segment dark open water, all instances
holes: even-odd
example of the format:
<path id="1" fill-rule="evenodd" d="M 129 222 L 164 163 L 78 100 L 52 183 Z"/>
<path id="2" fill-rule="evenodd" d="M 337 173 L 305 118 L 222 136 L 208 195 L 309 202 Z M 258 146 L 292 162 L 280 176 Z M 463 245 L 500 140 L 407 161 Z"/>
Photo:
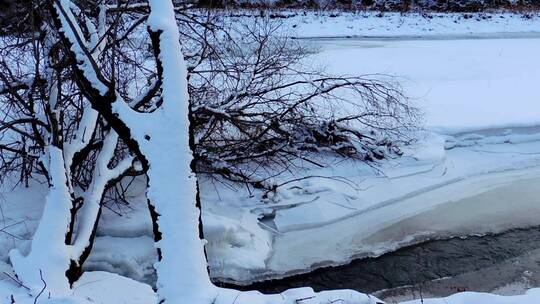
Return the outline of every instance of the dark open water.
<path id="1" fill-rule="evenodd" d="M 452 277 L 469 272 L 480 270 L 517 257 L 540 248 L 540 227 L 525 229 L 515 229 L 499 234 L 442 240 L 434 240 L 412 246 L 406 247 L 379 257 L 356 260 L 347 265 L 317 269 L 310 273 L 292 276 L 282 279 L 258 282 L 248 286 L 242 286 L 226 285 L 245 290 L 258 290 L 264 293 L 278 293 L 291 288 L 310 286 L 317 291 L 332 289 L 351 289 L 371 293 L 377 291 L 409 285 L 416 285 L 441 278 Z M 537 264 L 540 270 L 540 260 Z"/>

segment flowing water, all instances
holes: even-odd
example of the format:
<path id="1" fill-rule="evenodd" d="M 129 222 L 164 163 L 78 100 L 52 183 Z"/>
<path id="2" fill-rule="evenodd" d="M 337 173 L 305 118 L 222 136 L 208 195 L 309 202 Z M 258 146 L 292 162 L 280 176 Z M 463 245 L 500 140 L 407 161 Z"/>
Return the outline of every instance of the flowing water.
<path id="1" fill-rule="evenodd" d="M 394 299 L 408 299 L 422 296 L 443 296 L 465 290 L 497 292 L 503 294 L 519 293 L 525 288 L 537 285 L 540 280 L 540 227 L 517 229 L 498 234 L 441 240 L 434 240 L 412 246 L 406 247 L 379 257 L 356 260 L 346 265 L 334 267 L 321 268 L 309 273 L 288 277 L 283 279 L 260 282 L 247 286 L 235 287 L 246 290 L 256 289 L 264 293 L 274 293 L 297 287 L 310 286 L 316 290 L 339 289 L 352 289 L 372 293 L 389 302 Z"/>

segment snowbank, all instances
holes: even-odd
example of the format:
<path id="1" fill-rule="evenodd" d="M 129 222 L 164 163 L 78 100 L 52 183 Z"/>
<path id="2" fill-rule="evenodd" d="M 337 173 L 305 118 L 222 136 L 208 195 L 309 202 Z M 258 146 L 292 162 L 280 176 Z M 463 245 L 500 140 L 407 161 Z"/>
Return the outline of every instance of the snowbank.
<path id="1" fill-rule="evenodd" d="M 25 289 L 6 281 L 0 281 L 0 300 L 5 303 L 30 304 L 34 303 L 67 304 L 88 304 L 92 303 L 107 304 L 141 304 L 156 303 L 157 297 L 149 286 L 118 275 L 105 272 L 86 272 L 75 285 L 71 295 L 61 298 L 51 298 L 46 295 L 41 295 L 38 299 L 28 296 Z M 311 288 L 299 288 L 290 290 L 281 294 L 272 296 L 266 296 L 267 301 L 257 301 L 263 297 L 257 292 L 236 293 L 224 296 L 219 303 L 234 303 L 229 301 L 238 301 L 254 303 L 284 303 L 294 304 L 299 303 L 311 303 L 374 304 L 383 302 L 374 297 L 345 290 L 315 293 Z M 468 292 L 460 293 L 444 298 L 421 299 L 400 303 L 404 304 L 517 304 L 536 304 L 540 299 L 540 289 L 530 289 L 524 295 L 506 296 L 500 296 L 491 294 Z M 318 301 L 314 301 L 314 296 L 318 296 Z"/>
<path id="2" fill-rule="evenodd" d="M 538 25 L 539 14 L 530 14 L 526 16 L 520 14 L 504 13 L 404 13 L 356 12 L 302 11 L 283 11 L 267 14 L 283 23 L 288 35 L 299 38 L 344 37 L 375 37 L 400 38 L 407 36 L 411 38 L 434 37 L 438 39 L 449 37 L 464 36 L 469 38 L 490 37 L 500 37 L 502 33 L 524 37 L 540 32 Z M 234 20 L 242 20 L 259 16 L 259 11 L 241 11 L 233 14 L 241 15 L 241 17 L 230 17 Z"/>
<path id="3" fill-rule="evenodd" d="M 219 269 L 212 270 L 215 277 L 240 281 L 275 277 L 308 271 L 314 267 L 347 263 L 353 258 L 365 256 L 376 256 L 399 247 L 431 238 L 501 231 L 505 229 L 535 225 L 540 214 L 540 204 L 537 198 L 540 191 L 535 185 L 540 181 L 540 141 L 512 145 L 506 144 L 493 144 L 444 150 L 445 141 L 434 136 L 430 148 L 425 147 L 426 142 L 400 159 L 381 166 L 378 171 L 361 164 L 348 162 L 337 164 L 330 168 L 310 170 L 303 175 L 321 175 L 340 177 L 335 179 L 309 178 L 289 184 L 287 188 L 279 191 L 274 203 L 264 204 L 254 207 L 252 212 L 263 218 L 261 226 L 271 232 L 273 237 L 272 250 L 263 269 L 237 268 L 237 276 L 230 276 L 233 272 L 221 273 Z"/>
<path id="4" fill-rule="evenodd" d="M 30 296 L 25 288 L 19 286 L 12 281 L 6 280 L 0 280 L 0 303 L 6 303 L 29 304 L 37 303 L 64 304 L 88 304 L 92 303 L 107 304 L 143 304 L 156 303 L 157 298 L 154 292 L 150 286 L 116 274 L 107 272 L 85 272 L 78 282 L 76 282 L 70 294 L 60 298 L 51 296 L 45 293 L 35 297 Z"/>
<path id="5" fill-rule="evenodd" d="M 412 301 L 404 302 L 401 304 L 472 304 L 470 303 L 479 304 L 537 304 L 540 300 L 540 289 L 537 288 L 528 290 L 525 295 L 507 296 L 502 296 L 485 293 L 466 292 L 460 293 L 444 298 L 420 299 Z"/>

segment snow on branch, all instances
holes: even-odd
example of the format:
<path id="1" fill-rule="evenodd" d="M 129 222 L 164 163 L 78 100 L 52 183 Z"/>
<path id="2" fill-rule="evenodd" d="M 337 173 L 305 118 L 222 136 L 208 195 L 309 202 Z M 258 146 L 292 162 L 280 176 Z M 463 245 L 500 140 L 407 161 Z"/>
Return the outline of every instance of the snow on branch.
<path id="1" fill-rule="evenodd" d="M 54 9 L 60 24 L 60 31 L 69 42 L 71 45 L 71 49 L 75 55 L 75 59 L 78 67 L 90 85 L 92 89 L 97 91 L 103 96 L 109 92 L 111 85 L 109 81 L 104 78 L 88 47 L 88 43 L 85 39 L 81 29 L 77 22 L 77 21 L 71 10 L 74 5 L 70 0 L 54 0 Z"/>

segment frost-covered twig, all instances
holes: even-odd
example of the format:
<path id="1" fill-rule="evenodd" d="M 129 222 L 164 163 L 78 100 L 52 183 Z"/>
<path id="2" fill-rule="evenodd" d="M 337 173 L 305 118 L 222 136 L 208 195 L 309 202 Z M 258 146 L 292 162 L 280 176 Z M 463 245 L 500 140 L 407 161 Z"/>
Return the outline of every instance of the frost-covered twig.
<path id="1" fill-rule="evenodd" d="M 34 304 L 36 304 L 39 298 L 43 293 L 46 289 L 47 288 L 47 284 L 45 280 L 44 281 L 42 271 L 41 269 L 39 270 L 40 278 L 43 284 L 43 288 L 40 291 L 35 297 L 34 300 Z"/>

